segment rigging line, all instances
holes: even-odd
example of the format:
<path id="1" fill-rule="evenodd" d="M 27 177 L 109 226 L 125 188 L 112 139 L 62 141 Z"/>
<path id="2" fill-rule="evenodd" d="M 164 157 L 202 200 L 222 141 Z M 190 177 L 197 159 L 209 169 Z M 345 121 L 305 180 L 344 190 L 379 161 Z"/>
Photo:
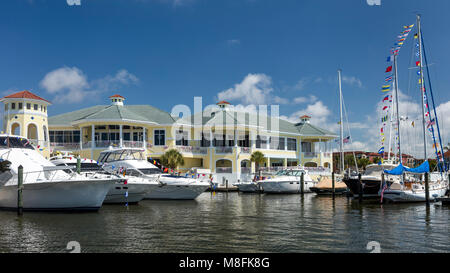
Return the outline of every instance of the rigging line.
<path id="1" fill-rule="evenodd" d="M 346 119 L 347 124 L 347 128 L 350 139 L 350 142 L 353 143 L 353 140 L 350 131 L 349 123 L 348 118 L 347 112 L 343 95 L 342 96 L 342 100 L 344 111 L 344 115 Z M 359 170 L 354 149 L 353 149 L 352 153 L 353 153 L 354 160 L 357 173 L 359 173 Z"/>
<path id="2" fill-rule="evenodd" d="M 427 73 L 428 83 L 430 90 L 431 99 L 432 101 L 434 114 L 435 118 L 436 126 L 438 130 L 438 135 L 441 152 L 441 157 L 445 156 L 444 155 L 442 144 L 442 140 L 441 138 L 439 125 L 434 98 L 432 88 L 429 70 L 428 65 L 427 68 Z M 426 55 L 424 42 L 422 34 L 422 32 L 420 36 L 421 39 L 425 63 L 429 63 L 427 61 L 427 57 Z M 438 165 L 442 164 L 441 163 L 439 156 L 437 159 L 438 161 Z M 434 131 L 433 133 L 433 141 L 435 142 Z M 445 164 L 443 164 L 445 169 L 446 172 L 447 170 Z M 437 151 L 436 143 L 433 144 L 435 144 L 435 150 Z M 431 115 L 429 115 L 430 121 L 431 123 Z M 440 170 L 442 171 L 441 167 Z"/>

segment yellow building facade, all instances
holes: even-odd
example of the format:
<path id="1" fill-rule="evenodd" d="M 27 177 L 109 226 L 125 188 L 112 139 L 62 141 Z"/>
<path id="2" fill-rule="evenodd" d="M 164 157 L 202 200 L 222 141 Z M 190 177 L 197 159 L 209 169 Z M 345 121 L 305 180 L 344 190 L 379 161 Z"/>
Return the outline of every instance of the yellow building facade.
<path id="1" fill-rule="evenodd" d="M 124 96 L 114 95 L 109 98 L 109 104 L 90 107 L 67 113 L 52 116 L 47 120 L 47 107 L 50 103 L 43 99 L 35 101 L 38 105 L 35 111 L 34 101 L 26 100 L 21 103 L 31 103 L 32 111 L 13 112 L 8 108 L 9 114 L 5 115 L 5 132 L 23 135 L 47 148 L 49 152 L 64 151 L 80 154 L 82 158 L 98 159 L 100 152 L 111 147 L 142 148 L 150 159 L 157 161 L 168 150 L 176 148 L 185 158 L 185 165 L 180 167 L 180 171 L 188 171 L 193 168 L 208 169 L 213 173 L 238 178 L 255 172 L 255 164 L 249 161 L 253 151 L 260 151 L 265 155 L 266 161 L 264 168 L 272 170 L 298 166 L 332 168 L 332 159 L 331 142 L 337 137 L 334 133 L 310 124 L 310 117 L 305 115 L 298 124 L 256 113 L 246 113 L 235 111 L 229 103 L 220 101 L 215 108 L 182 118 L 174 117 L 169 113 L 149 105 L 126 105 Z M 18 103 L 20 101 L 5 97 L 2 101 L 10 107 L 12 102 Z M 32 123 L 38 128 L 36 135 L 29 130 Z M 40 111 L 42 105 L 44 111 Z"/>

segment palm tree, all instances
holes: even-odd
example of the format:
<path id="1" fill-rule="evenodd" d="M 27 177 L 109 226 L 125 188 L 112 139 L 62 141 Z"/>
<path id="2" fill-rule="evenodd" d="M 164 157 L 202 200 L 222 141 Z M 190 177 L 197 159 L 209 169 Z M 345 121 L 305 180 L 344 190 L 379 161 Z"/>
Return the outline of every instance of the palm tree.
<path id="1" fill-rule="evenodd" d="M 251 162 L 255 162 L 255 163 L 257 167 L 257 171 L 259 174 L 260 179 L 261 177 L 260 165 L 264 163 L 266 161 L 265 157 L 263 153 L 259 151 L 256 151 L 251 154 L 251 159 L 250 157 Z"/>
<path id="2" fill-rule="evenodd" d="M 181 153 L 175 149 L 171 149 L 169 150 L 163 154 L 160 160 L 162 164 L 172 170 L 174 170 L 178 168 L 178 166 L 183 165 L 185 164 L 184 159 Z"/>

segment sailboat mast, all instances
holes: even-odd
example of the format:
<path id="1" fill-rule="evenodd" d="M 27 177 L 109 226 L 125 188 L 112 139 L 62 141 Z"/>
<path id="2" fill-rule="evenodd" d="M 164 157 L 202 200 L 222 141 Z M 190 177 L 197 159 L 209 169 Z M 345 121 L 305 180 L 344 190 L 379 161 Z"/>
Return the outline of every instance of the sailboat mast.
<path id="1" fill-rule="evenodd" d="M 425 122 L 426 124 L 425 117 L 425 100 L 424 95 L 425 95 L 424 91 L 425 91 L 424 83 L 422 57 L 422 40 L 420 15 L 417 15 L 418 36 L 419 44 L 419 59 L 420 79 L 420 85 L 422 101 L 422 123 L 423 131 L 424 151 L 424 159 L 426 162 L 427 158 L 427 150 L 426 139 L 426 135 Z"/>
<path id="2" fill-rule="evenodd" d="M 389 163 L 391 159 L 391 149 L 392 131 L 393 116 L 394 106 L 394 102 L 395 101 L 391 100 L 390 115 L 389 133 L 389 138 L 388 155 L 388 159 Z M 394 157 L 395 159 L 395 156 Z"/>
<path id="3" fill-rule="evenodd" d="M 397 122 L 398 142 L 397 144 L 399 148 L 399 158 L 400 164 L 402 164 L 402 160 L 401 141 L 401 134 L 399 108 L 399 99 L 398 92 L 399 94 L 398 87 L 398 78 L 397 59 L 398 54 L 394 54 L 394 82 L 395 94 L 396 110 Z"/>
<path id="4" fill-rule="evenodd" d="M 344 158 L 343 139 L 343 109 L 342 96 L 342 92 L 341 73 L 342 72 L 339 68 L 338 73 L 339 87 L 339 91 L 340 111 L 340 144 L 341 164 L 341 173 L 343 173 L 345 168 L 344 163 Z"/>

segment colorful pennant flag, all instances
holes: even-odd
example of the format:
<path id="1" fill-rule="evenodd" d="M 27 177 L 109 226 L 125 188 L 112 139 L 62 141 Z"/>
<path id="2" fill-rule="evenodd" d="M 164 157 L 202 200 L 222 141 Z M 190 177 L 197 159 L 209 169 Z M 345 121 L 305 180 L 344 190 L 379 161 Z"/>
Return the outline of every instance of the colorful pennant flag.
<path id="1" fill-rule="evenodd" d="M 387 68 L 385 72 L 387 73 L 392 71 L 392 66 L 391 66 L 387 67 Z"/>
<path id="2" fill-rule="evenodd" d="M 389 95 L 387 95 L 383 98 L 383 102 L 387 100 L 389 100 Z"/>
<path id="3" fill-rule="evenodd" d="M 391 82 L 393 78 L 393 75 L 389 75 L 391 76 L 387 76 L 385 79 L 385 82 Z"/>

